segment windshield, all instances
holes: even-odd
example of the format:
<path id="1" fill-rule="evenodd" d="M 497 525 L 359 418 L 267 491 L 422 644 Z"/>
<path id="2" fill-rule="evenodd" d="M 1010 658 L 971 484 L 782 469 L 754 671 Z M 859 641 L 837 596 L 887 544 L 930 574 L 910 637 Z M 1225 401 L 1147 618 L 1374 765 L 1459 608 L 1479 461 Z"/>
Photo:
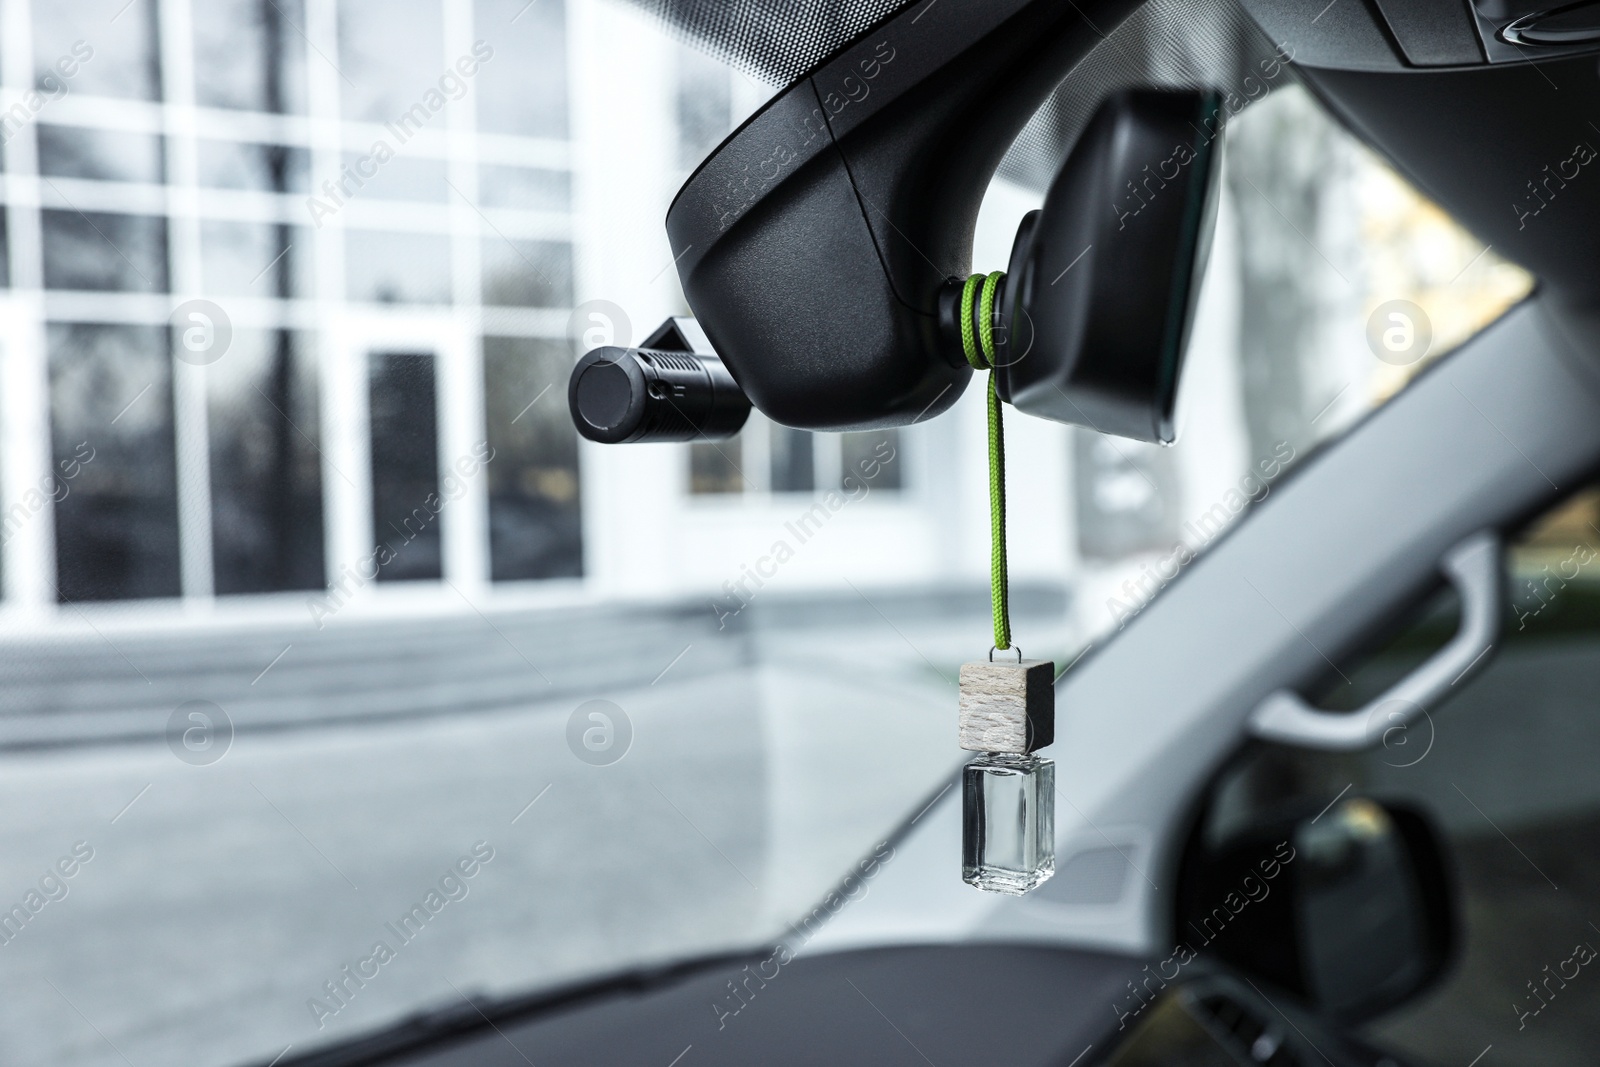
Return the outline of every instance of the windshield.
<path id="1" fill-rule="evenodd" d="M 579 446 L 563 398 L 574 357 L 599 344 L 635 344 L 685 306 L 661 220 L 681 180 L 775 88 L 699 50 L 643 10 L 605 0 L 236 0 L 37 3 L 8 6 L 3 77 L 4 256 L 0 258 L 0 480 L 5 500 L 0 627 L 1 1059 L 22 1064 L 259 1063 L 351 1039 L 415 1011 L 762 945 L 784 936 L 840 878 L 892 853 L 892 832 L 943 793 L 956 766 L 954 672 L 990 645 L 983 396 L 972 388 L 946 417 L 898 430 L 807 434 L 757 417 L 723 445 Z M 1461 230 L 1341 130 L 1283 73 L 1234 92 L 1220 213 L 1183 385 L 1179 444 L 1158 449 L 1010 415 L 1012 609 L 1020 645 L 1064 668 L 1146 606 L 1175 573 L 1308 456 L 1526 293 L 1531 280 Z M 989 188 L 973 267 L 1003 268 L 1018 219 L 1043 197 L 1015 166 Z"/>

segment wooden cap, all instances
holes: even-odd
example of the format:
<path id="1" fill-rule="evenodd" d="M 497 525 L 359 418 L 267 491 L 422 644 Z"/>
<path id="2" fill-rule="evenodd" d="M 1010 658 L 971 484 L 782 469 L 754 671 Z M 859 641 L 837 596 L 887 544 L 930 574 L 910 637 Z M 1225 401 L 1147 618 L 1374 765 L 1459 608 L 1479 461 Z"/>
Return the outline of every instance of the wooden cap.
<path id="1" fill-rule="evenodd" d="M 1054 663 L 1046 660 L 1023 660 L 1019 662 L 969 662 L 961 666 L 959 677 L 959 747 L 972 751 L 1026 754 L 1054 743 Z"/>

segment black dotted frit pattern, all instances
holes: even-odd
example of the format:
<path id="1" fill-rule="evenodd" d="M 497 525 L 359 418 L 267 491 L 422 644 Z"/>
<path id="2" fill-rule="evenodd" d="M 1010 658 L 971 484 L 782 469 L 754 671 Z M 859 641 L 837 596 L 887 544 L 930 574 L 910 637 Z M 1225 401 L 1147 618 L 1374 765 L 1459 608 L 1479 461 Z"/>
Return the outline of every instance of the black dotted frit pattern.
<path id="1" fill-rule="evenodd" d="M 1003 161 L 999 175 L 1025 187 L 1045 190 L 1066 154 L 1106 96 L 1120 89 L 1139 86 L 1218 89 L 1229 101 L 1228 114 L 1293 80 L 1286 64 L 1262 66 L 1274 56 L 1274 45 L 1233 0 L 1150 0 L 1121 24 L 1104 34 L 1105 38 L 1072 70 L 1025 127 Z M 1264 77 L 1263 70 L 1277 70 L 1274 78 Z"/>
<path id="2" fill-rule="evenodd" d="M 1043 191 L 1099 104 L 1114 90 L 1133 86 L 1214 87 L 1242 105 L 1290 81 L 1286 66 L 1274 79 L 1263 79 L 1261 62 L 1273 56 L 1273 45 L 1233 0 L 1151 0 L 1117 27 L 1098 26 L 1081 14 L 1104 39 L 1071 71 L 1026 126 L 1001 164 L 1000 175 L 1018 184 Z M 786 87 L 878 22 L 918 0 L 633 0 L 695 46 L 770 84 Z M 929 5 L 928 18 L 939 18 L 937 2 Z"/>
<path id="3" fill-rule="evenodd" d="M 787 87 L 873 25 L 915 0 L 632 0 L 635 5 L 650 12 L 693 43 L 732 66 L 770 84 Z"/>

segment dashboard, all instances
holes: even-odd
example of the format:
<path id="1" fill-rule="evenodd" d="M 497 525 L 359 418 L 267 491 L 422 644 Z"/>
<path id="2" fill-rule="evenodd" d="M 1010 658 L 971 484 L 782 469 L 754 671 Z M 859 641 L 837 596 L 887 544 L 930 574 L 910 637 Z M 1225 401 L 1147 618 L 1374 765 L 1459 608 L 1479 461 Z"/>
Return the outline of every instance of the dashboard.
<path id="1" fill-rule="evenodd" d="M 1194 962 L 1195 974 L 1163 984 L 1143 959 L 1035 945 L 962 944 L 879 948 L 799 958 L 780 952 L 720 961 L 508 1006 L 481 1002 L 454 1013 L 459 1026 L 425 1027 L 381 1045 L 346 1047 L 294 1060 L 297 1067 L 358 1067 L 367 1063 L 417 1067 L 575 1067 L 599 1064 L 653 1064 L 657 1067 L 899 1065 L 1005 1064 L 1009 1067 L 1408 1067 L 1399 1061 L 1335 1033 L 1259 987 Z"/>

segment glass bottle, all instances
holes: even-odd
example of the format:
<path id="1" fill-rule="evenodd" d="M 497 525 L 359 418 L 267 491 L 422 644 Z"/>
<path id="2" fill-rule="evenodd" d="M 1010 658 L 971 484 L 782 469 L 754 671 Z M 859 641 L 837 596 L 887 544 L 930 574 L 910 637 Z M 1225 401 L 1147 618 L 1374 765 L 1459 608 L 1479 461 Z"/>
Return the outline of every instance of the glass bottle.
<path id="1" fill-rule="evenodd" d="M 1054 762 L 1034 755 L 985 752 L 966 766 L 963 773 L 963 880 L 981 890 L 1020 896 L 1047 881 L 1054 873 Z"/>

